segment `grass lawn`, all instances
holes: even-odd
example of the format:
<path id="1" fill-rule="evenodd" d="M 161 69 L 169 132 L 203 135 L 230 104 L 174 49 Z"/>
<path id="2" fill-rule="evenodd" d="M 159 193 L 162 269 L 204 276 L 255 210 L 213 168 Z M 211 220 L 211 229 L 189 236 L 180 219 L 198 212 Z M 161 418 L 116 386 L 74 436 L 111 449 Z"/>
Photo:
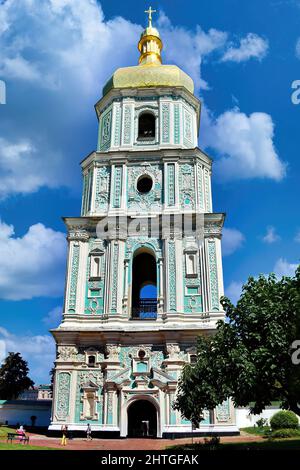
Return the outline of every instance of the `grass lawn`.
<path id="1" fill-rule="evenodd" d="M 58 450 L 53 448 L 49 447 L 34 446 L 25 444 L 25 445 L 19 443 L 19 442 L 10 443 L 6 443 L 7 433 L 16 433 L 16 429 L 5 426 L 0 426 L 0 451 L 3 450 Z"/>
<path id="2" fill-rule="evenodd" d="M 240 430 L 245 432 L 245 433 L 258 436 L 264 436 L 265 432 L 270 430 L 270 427 L 268 426 L 260 427 L 254 426 L 256 427 L 251 427 L 241 428 Z"/>
<path id="3" fill-rule="evenodd" d="M 3 450 L 15 450 L 13 451 L 21 450 L 19 451 L 28 450 L 62 450 L 60 449 L 56 449 L 49 447 L 35 446 L 29 445 L 25 445 L 18 443 L 7 444 L 6 442 L 0 442 L 0 451 Z"/>
<path id="4" fill-rule="evenodd" d="M 249 450 L 247 449 L 254 450 L 300 450 L 300 438 L 293 438 L 289 439 L 275 439 L 270 440 L 266 439 L 267 440 L 257 442 L 241 443 L 227 443 L 221 444 L 221 450 L 229 450 L 233 449 L 240 450 Z"/>
<path id="5" fill-rule="evenodd" d="M 5 438 L 7 437 L 7 433 L 16 433 L 16 429 L 11 428 L 6 426 L 0 426 L 0 440 L 1 438 Z"/>
<path id="6" fill-rule="evenodd" d="M 231 450 L 296 450 L 300 450 L 300 436 L 296 437 L 281 439 L 267 439 L 261 440 L 257 442 L 230 442 L 222 443 L 218 446 L 213 447 L 214 450 L 222 451 Z M 255 436 L 263 437 L 270 428 L 268 426 L 260 427 L 254 426 L 256 427 L 250 427 L 242 428 L 241 431 L 250 435 Z M 203 444 L 199 444 L 191 444 L 181 445 L 169 447 L 170 449 L 183 450 L 193 450 L 200 451 L 211 450 L 212 448 L 211 446 L 204 446 Z"/>
<path id="7" fill-rule="evenodd" d="M 218 446 L 214 447 L 213 450 L 221 451 L 232 450 L 300 450 L 300 437 L 298 438 L 269 440 L 265 439 L 264 441 L 252 442 L 244 442 L 222 443 Z M 185 445 L 168 447 L 168 449 L 184 451 L 193 450 L 198 452 L 207 450 L 211 451 L 213 448 L 199 444 L 187 444 Z"/>

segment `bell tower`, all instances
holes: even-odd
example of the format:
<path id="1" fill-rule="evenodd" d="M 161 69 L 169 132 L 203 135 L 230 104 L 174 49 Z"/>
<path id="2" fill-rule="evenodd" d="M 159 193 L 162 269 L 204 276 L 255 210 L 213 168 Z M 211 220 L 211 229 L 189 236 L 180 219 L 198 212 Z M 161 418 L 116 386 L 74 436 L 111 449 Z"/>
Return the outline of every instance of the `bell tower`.
<path id="1" fill-rule="evenodd" d="M 163 45 L 159 32 L 152 25 L 153 10 L 149 7 L 149 25 L 141 34 L 138 46 L 140 52 L 139 65 L 117 69 L 104 87 L 102 96 L 95 106 L 99 124 L 97 149 L 82 161 L 83 189 L 81 217 L 65 218 L 69 246 L 63 319 L 59 327 L 52 332 L 57 344 L 54 393 L 51 430 L 60 429 L 62 424 L 68 424 L 70 430 L 83 431 L 89 421 L 93 430 L 104 436 L 145 436 L 160 437 L 189 435 L 191 427 L 172 406 L 180 373 L 185 363 L 195 361 L 197 335 L 213 335 L 218 320 L 225 319 L 219 300 L 223 292 L 221 237 L 225 214 L 213 212 L 211 192 L 211 159 L 197 147 L 201 104 L 195 95 L 193 80 L 176 65 L 163 65 L 161 55 Z M 237 432 L 232 404 L 228 401 L 221 404 L 214 410 L 207 410 L 199 429 L 195 433 Z"/>

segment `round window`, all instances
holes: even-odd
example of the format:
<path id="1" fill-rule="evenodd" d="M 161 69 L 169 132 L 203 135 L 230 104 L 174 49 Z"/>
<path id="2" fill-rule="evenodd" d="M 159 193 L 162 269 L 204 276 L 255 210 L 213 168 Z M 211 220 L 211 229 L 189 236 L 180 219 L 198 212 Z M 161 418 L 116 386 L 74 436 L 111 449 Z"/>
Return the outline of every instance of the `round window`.
<path id="1" fill-rule="evenodd" d="M 140 193 L 144 194 L 148 193 L 152 189 L 153 183 L 153 182 L 150 176 L 146 175 L 144 175 L 140 177 L 137 182 L 137 189 Z"/>
<path id="2" fill-rule="evenodd" d="M 138 354 L 138 355 L 140 359 L 144 359 L 144 358 L 146 354 L 144 350 L 140 350 Z"/>

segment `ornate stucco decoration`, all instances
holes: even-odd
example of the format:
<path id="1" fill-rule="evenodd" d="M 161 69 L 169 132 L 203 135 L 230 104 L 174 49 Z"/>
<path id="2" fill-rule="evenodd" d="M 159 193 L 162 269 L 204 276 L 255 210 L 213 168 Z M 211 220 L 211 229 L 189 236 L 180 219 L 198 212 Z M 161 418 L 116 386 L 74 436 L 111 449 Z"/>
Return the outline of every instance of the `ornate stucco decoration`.
<path id="1" fill-rule="evenodd" d="M 72 225 L 68 227 L 69 232 L 68 233 L 68 237 L 67 237 L 69 241 L 73 240 L 78 241 L 82 241 L 87 242 L 89 239 L 90 235 L 86 228 L 86 226 L 78 226 L 76 225 L 72 226 Z"/>
<path id="2" fill-rule="evenodd" d="M 58 346 L 57 351 L 57 359 L 58 361 L 67 362 L 76 361 L 77 357 L 78 350 L 76 346 Z"/>
<path id="3" fill-rule="evenodd" d="M 120 347 L 117 345 L 111 344 L 107 344 L 106 346 L 107 360 L 110 361 L 119 362 L 119 357 Z"/>

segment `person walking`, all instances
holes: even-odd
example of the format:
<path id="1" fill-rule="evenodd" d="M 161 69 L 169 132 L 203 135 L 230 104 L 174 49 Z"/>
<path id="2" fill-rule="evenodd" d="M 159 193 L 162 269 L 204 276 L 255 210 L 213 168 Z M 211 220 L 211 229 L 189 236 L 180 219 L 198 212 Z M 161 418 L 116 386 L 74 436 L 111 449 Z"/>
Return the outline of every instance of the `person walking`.
<path id="1" fill-rule="evenodd" d="M 68 426 L 66 425 L 62 425 L 61 429 L 62 433 L 61 445 L 64 446 L 66 446 L 67 442 L 68 432 Z"/>
<path id="2" fill-rule="evenodd" d="M 87 437 L 87 441 L 93 440 L 92 439 L 92 430 L 90 425 L 88 422 L 86 432 Z"/>

